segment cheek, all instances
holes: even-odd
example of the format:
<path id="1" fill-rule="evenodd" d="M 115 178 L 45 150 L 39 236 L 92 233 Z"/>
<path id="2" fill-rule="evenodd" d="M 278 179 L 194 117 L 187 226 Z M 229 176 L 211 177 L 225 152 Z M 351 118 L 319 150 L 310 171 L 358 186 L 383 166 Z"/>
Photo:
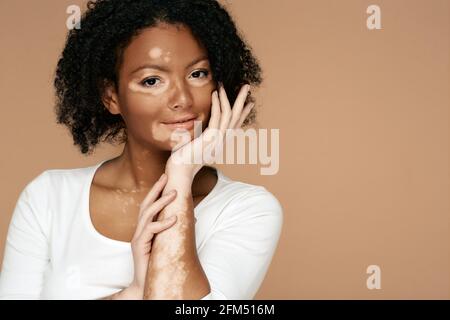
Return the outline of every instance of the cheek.
<path id="1" fill-rule="evenodd" d="M 212 83 L 211 79 L 207 78 L 203 79 L 197 79 L 197 80 L 192 82 L 191 85 L 194 87 L 199 88 L 203 88 L 208 87 L 208 88 L 212 87 Z"/>
<path id="2" fill-rule="evenodd" d="M 168 103 L 167 98 L 169 96 L 163 93 L 168 89 L 162 86 L 157 90 L 149 90 L 143 87 L 138 83 L 132 83 L 127 84 L 125 98 L 121 102 L 124 107 L 123 112 L 128 129 L 136 136 L 151 143 L 155 143 L 161 147 L 169 150 L 179 142 L 178 136 L 171 137 L 172 131 L 166 128 L 159 121 L 165 113 L 165 109 Z M 202 132 L 208 126 L 210 115 L 212 98 L 211 93 L 214 89 L 214 84 L 210 81 L 205 81 L 205 84 L 194 86 L 192 87 L 193 103 L 193 111 L 199 115 L 199 118 L 202 122 Z M 191 134 L 191 141 L 194 137 L 194 131 Z"/>
<path id="3" fill-rule="evenodd" d="M 129 85 L 130 89 L 120 103 L 123 107 L 123 114 L 129 130 L 140 136 L 145 136 L 149 137 L 153 132 L 158 132 L 154 129 L 159 125 L 160 114 L 164 108 L 165 102 L 159 97 L 152 95 L 136 86 Z"/>
<path id="4" fill-rule="evenodd" d="M 196 111 L 199 115 L 201 119 L 204 123 L 208 121 L 210 116 L 211 106 L 212 100 L 211 93 L 214 89 L 212 87 L 208 87 L 207 90 L 202 89 L 202 92 L 197 95 L 196 96 L 195 101 Z"/>
<path id="5" fill-rule="evenodd" d="M 145 91 L 145 94 L 137 93 L 129 94 L 127 98 L 127 125 L 134 136 L 142 141 L 146 141 L 150 145 L 157 146 L 162 149 L 169 150 L 177 143 L 177 141 L 171 142 L 171 131 L 167 129 L 164 125 L 160 123 L 163 114 L 167 104 L 163 97 L 156 97 Z"/>
<path id="6" fill-rule="evenodd" d="M 124 103 L 129 117 L 138 118 L 143 118 L 141 119 L 147 121 L 150 119 L 156 119 L 164 108 L 165 102 L 163 96 L 154 92 L 159 91 L 163 91 L 167 89 L 163 86 L 155 90 L 149 90 L 144 87 L 138 83 L 131 82 L 127 85 L 127 89 Z"/>
<path id="7" fill-rule="evenodd" d="M 165 129 L 164 131 L 163 125 L 157 122 L 153 122 L 151 125 L 151 135 L 153 139 L 154 140 L 158 142 L 164 142 L 168 140 L 169 138 L 169 134 Z"/>

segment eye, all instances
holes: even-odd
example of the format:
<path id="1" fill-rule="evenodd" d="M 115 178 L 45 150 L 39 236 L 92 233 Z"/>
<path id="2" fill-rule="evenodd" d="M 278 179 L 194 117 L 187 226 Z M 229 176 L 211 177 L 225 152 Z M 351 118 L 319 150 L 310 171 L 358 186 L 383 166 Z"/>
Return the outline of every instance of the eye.
<path id="1" fill-rule="evenodd" d="M 155 77 L 152 77 L 145 79 L 140 83 L 143 85 L 147 87 L 151 87 L 155 86 L 156 82 L 156 81 L 160 81 L 160 79 Z"/>
<path id="2" fill-rule="evenodd" d="M 206 77 L 209 75 L 209 71 L 207 70 L 197 70 L 192 73 L 191 72 L 192 77 L 197 78 L 202 78 L 200 77 L 201 73 L 203 73 L 205 78 Z"/>

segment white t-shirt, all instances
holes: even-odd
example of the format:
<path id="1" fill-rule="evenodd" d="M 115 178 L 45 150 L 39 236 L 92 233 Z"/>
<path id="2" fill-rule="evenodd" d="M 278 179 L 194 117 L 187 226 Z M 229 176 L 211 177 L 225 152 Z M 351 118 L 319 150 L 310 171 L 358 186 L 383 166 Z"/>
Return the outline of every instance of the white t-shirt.
<path id="1" fill-rule="evenodd" d="M 105 160 L 93 166 L 73 169 L 53 169 L 44 171 L 27 184 L 18 199 L 9 226 L 0 278 L 0 299 L 98 299 L 112 294 L 128 286 L 131 282 L 134 274 L 132 253 L 130 243 L 109 238 L 99 233 L 93 226 L 89 212 L 89 193 L 94 174 Z M 217 169 L 218 182 L 210 193 L 195 207 L 194 212 L 196 218 L 195 231 L 196 244 L 200 262 L 210 283 L 211 292 L 201 300 L 217 299 L 253 299 L 264 278 L 278 243 L 283 221 L 282 207 L 277 199 L 264 187 L 231 180 Z"/>

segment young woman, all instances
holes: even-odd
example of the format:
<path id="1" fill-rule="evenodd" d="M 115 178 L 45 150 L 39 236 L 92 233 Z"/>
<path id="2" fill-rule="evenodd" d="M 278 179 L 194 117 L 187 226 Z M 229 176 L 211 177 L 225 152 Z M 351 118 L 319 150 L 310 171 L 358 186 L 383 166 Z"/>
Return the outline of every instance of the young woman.
<path id="1" fill-rule="evenodd" d="M 249 88 L 261 83 L 260 68 L 248 47 L 239 35 L 230 16 L 218 2 L 209 0 L 103 0 L 89 3 L 79 28 L 70 31 L 56 71 L 57 121 L 67 126 L 82 154 L 89 154 L 100 141 L 125 143 L 122 154 L 89 167 L 46 170 L 31 181 L 20 194 L 9 228 L 0 280 L 0 298 L 28 299 L 252 299 L 261 285 L 276 248 L 282 225 L 282 207 L 276 198 L 263 187 L 232 180 L 207 163 L 175 161 L 223 143 L 222 133 L 239 128 L 254 121 L 253 100 Z M 186 129 L 189 140 L 182 144 L 174 138 L 175 129 Z M 201 123 L 201 135 L 195 135 L 194 123 Z"/>

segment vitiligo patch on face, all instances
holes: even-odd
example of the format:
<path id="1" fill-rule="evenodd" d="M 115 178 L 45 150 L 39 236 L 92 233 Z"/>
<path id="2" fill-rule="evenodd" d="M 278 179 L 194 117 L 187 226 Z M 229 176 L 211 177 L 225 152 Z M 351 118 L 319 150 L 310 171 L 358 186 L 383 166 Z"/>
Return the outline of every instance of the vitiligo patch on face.
<path id="1" fill-rule="evenodd" d="M 160 84 L 154 88 L 150 87 L 146 87 L 142 84 L 131 81 L 128 85 L 129 90 L 136 93 L 141 93 L 145 94 L 158 95 L 164 93 L 169 88 L 169 84 L 168 83 Z"/>
<path id="2" fill-rule="evenodd" d="M 152 59 L 159 59 L 161 57 L 162 53 L 162 49 L 158 47 L 157 47 L 150 49 L 149 53 L 149 57 Z"/>
<path id="3" fill-rule="evenodd" d="M 145 88 L 141 87 L 138 83 L 132 82 L 131 81 L 128 85 L 129 90 L 137 93 L 146 93 L 146 92 Z"/>
<path id="4" fill-rule="evenodd" d="M 168 139 L 167 133 L 164 132 L 163 127 L 162 129 L 163 124 L 162 124 L 155 122 L 153 123 L 151 128 L 153 139 L 160 142 L 166 142 Z"/>
<path id="5" fill-rule="evenodd" d="M 163 58 L 164 62 L 169 63 L 170 63 L 171 59 L 171 53 L 170 51 L 168 52 L 165 54 L 164 54 Z"/>
<path id="6" fill-rule="evenodd" d="M 171 60 L 171 53 L 172 52 L 168 51 L 163 54 L 163 50 L 162 49 L 158 47 L 155 47 L 149 50 L 149 57 L 152 59 L 156 60 L 162 58 L 162 59 L 165 63 L 169 63 Z"/>
<path id="7" fill-rule="evenodd" d="M 195 81 L 191 81 L 191 85 L 195 86 L 196 87 L 203 87 L 209 85 L 211 82 L 211 80 L 209 76 L 201 79 L 195 79 Z"/>

